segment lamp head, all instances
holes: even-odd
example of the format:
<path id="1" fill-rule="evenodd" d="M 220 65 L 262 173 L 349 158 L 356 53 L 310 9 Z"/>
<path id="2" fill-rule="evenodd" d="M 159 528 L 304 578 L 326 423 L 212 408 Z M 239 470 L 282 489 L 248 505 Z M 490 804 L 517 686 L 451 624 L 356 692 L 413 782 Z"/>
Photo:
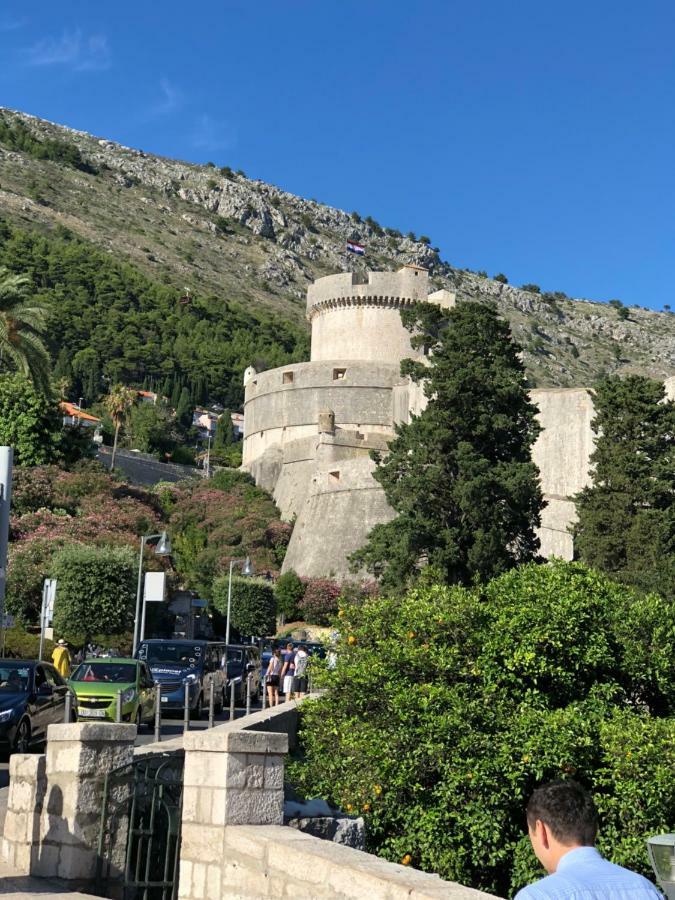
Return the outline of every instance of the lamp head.
<path id="1" fill-rule="evenodd" d="M 172 551 L 171 542 L 165 530 L 162 533 L 154 551 L 157 556 L 166 556 L 170 555 Z"/>
<path id="2" fill-rule="evenodd" d="M 249 557 L 247 556 L 245 560 L 244 565 L 242 569 L 242 576 L 252 576 L 254 573 L 254 569 L 252 565 Z"/>
<path id="3" fill-rule="evenodd" d="M 647 839 L 648 852 L 653 870 L 666 895 L 669 900 L 675 900 L 675 833 L 652 836 Z"/>

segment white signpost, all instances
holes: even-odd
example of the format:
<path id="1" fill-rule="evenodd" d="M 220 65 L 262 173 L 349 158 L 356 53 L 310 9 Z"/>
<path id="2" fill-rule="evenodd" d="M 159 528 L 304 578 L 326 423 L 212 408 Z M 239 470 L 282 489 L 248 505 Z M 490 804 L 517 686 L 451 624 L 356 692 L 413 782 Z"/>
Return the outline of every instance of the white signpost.
<path id="1" fill-rule="evenodd" d="M 144 639 L 146 615 L 146 604 L 149 602 L 163 602 L 165 598 L 165 592 L 166 572 L 146 572 L 144 578 L 144 597 L 143 602 L 139 643 Z"/>
<path id="2" fill-rule="evenodd" d="M 50 630 L 53 622 L 55 597 L 56 597 L 57 579 L 46 578 L 43 584 L 42 603 L 40 620 L 41 624 L 39 654 L 39 659 L 42 659 L 43 648 L 45 636 L 48 629 Z"/>

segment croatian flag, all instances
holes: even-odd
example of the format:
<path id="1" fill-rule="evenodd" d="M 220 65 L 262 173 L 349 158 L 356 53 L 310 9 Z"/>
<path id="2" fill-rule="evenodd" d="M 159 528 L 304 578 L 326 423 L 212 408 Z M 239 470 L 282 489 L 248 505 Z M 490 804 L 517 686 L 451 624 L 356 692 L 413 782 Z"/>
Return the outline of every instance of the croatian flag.
<path id="1" fill-rule="evenodd" d="M 347 241 L 346 246 L 347 251 L 361 256 L 365 255 L 365 247 L 355 242 Z"/>

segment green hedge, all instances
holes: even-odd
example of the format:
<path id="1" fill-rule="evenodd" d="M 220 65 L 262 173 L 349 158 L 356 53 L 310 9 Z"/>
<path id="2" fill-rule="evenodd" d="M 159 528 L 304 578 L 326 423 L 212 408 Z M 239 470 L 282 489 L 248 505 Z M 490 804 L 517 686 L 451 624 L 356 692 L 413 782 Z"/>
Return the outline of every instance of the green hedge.
<path id="1" fill-rule="evenodd" d="M 55 637 L 65 636 L 72 640 L 95 633 L 119 634 L 133 626 L 133 614 L 136 592 L 136 556 L 130 548 L 105 547 L 99 548 L 74 545 L 65 548 L 56 554 L 52 563 L 51 576 L 57 579 L 57 590 L 54 615 Z"/>
<path id="2" fill-rule="evenodd" d="M 272 584 L 265 579 L 235 576 L 232 581 L 231 627 L 244 636 L 253 635 L 260 636 L 274 634 L 276 626 L 275 619 L 275 599 Z M 229 576 L 223 576 L 214 580 L 213 587 L 213 604 L 222 615 L 226 617 Z"/>

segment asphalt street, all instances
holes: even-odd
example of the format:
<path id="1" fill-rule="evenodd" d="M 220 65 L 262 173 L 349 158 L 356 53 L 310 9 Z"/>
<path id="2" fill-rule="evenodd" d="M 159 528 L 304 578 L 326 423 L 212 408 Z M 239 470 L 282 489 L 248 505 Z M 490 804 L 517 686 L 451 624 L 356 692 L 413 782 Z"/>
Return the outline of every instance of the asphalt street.
<path id="1" fill-rule="evenodd" d="M 161 734 L 163 739 L 174 738 L 183 733 L 184 728 L 182 717 L 165 715 L 162 720 Z M 6 754 L 0 758 L 0 790 L 9 786 L 9 758 Z M 137 746 L 154 742 L 154 729 L 144 726 L 140 731 L 136 741 Z M 201 720 L 191 720 L 189 724 L 190 730 L 208 729 L 208 717 L 206 716 Z M 214 726 L 229 721 L 229 708 L 214 716 Z M 235 712 L 235 719 L 245 718 L 246 713 L 244 709 L 237 708 Z M 261 706 L 260 701 L 252 704 L 252 711 L 260 710 Z M 43 747 L 37 747 L 34 752 L 43 752 Z M 0 807 L 4 798 L 0 795 Z M 0 819 L 2 818 L 2 812 L 0 808 Z"/>

